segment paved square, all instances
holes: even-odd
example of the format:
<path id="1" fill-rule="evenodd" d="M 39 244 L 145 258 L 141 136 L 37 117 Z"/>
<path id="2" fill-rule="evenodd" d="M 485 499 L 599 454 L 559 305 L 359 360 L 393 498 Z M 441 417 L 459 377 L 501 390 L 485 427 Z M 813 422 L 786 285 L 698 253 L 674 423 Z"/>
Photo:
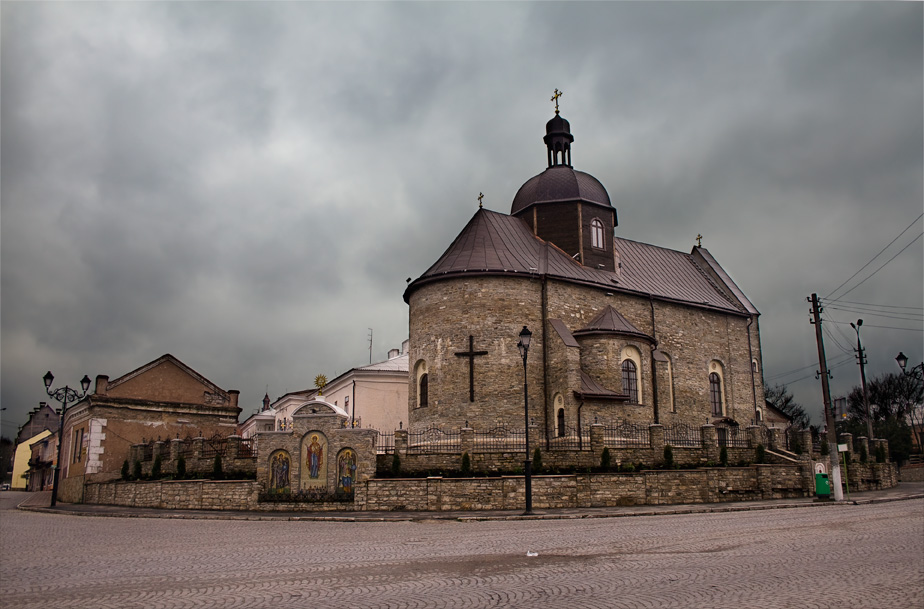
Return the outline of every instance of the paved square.
<path id="1" fill-rule="evenodd" d="M 166 608 L 245 607 L 288 608 L 547 607 L 564 605 L 571 608 L 707 607 L 919 609 L 924 606 L 924 500 L 712 514 L 545 521 L 344 523 L 102 518 L 23 512 L 12 509 L 15 493 L 3 493 L 1 518 L 2 560 L 0 567 L 0 606 L 14 608 Z"/>

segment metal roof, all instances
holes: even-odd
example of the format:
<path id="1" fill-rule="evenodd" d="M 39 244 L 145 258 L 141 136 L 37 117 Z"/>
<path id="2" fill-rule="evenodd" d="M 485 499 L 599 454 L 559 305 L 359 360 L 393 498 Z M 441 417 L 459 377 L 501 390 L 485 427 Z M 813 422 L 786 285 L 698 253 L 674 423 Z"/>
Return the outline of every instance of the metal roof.
<path id="1" fill-rule="evenodd" d="M 575 335 L 594 334 L 621 334 L 638 336 L 652 341 L 652 338 L 638 329 L 630 322 L 610 305 L 607 305 L 588 325 L 574 333 Z"/>
<path id="2" fill-rule="evenodd" d="M 422 285 L 447 278 L 478 275 L 519 275 L 552 278 L 618 292 L 631 293 L 744 315 L 750 312 L 744 304 L 734 301 L 721 290 L 690 254 L 619 238 L 613 239 L 621 267 L 615 272 L 585 267 L 554 245 L 535 236 L 527 224 L 520 218 L 480 208 L 444 253 L 426 272 L 409 284 L 404 294 L 404 300 L 408 302 L 411 293 Z"/>
<path id="3" fill-rule="evenodd" d="M 603 186 L 596 178 L 584 172 L 575 170 L 566 165 L 555 165 L 528 180 L 520 188 L 514 198 L 511 209 L 511 214 L 515 214 L 535 204 L 568 201 L 584 201 L 607 207 L 612 207 L 608 194 Z"/>

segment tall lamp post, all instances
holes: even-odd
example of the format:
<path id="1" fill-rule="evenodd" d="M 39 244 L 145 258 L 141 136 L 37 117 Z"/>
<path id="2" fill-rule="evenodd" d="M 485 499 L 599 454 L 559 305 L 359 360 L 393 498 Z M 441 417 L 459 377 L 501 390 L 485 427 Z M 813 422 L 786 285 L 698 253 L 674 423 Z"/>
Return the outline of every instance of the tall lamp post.
<path id="1" fill-rule="evenodd" d="M 524 412 L 526 452 L 524 464 L 525 484 L 525 510 L 524 515 L 532 515 L 531 466 L 531 458 L 529 450 L 529 425 L 528 402 L 527 373 L 527 358 L 532 334 L 525 325 L 519 335 L 519 340 L 517 347 L 523 360 L 524 374 Z"/>
<path id="2" fill-rule="evenodd" d="M 857 337 L 857 353 L 861 376 L 861 380 L 868 435 L 866 440 L 870 441 L 874 439 L 867 388 L 865 373 L 865 354 L 860 341 L 860 327 L 863 323 L 863 319 L 858 319 L 856 324 L 850 322 L 850 326 L 855 330 Z"/>
<path id="3" fill-rule="evenodd" d="M 895 359 L 901 369 L 904 376 L 909 377 L 914 381 L 924 382 L 924 362 L 915 366 L 909 371 L 905 370 L 909 359 L 901 351 Z M 912 432 L 917 433 L 919 446 L 924 446 L 924 437 L 919 431 L 915 431 L 915 411 L 916 405 L 912 405 Z"/>
<path id="4" fill-rule="evenodd" d="M 56 505 L 59 481 L 59 473 L 61 468 L 62 460 L 63 433 L 64 427 L 65 414 L 68 404 L 76 402 L 86 396 L 91 383 L 89 378 L 86 374 L 80 382 L 83 393 L 79 394 L 68 386 L 57 389 L 51 389 L 51 385 L 54 379 L 53 375 L 49 370 L 43 378 L 47 394 L 62 404 L 60 417 L 58 437 L 57 458 L 55 466 L 53 470 L 53 482 L 50 508 Z"/>

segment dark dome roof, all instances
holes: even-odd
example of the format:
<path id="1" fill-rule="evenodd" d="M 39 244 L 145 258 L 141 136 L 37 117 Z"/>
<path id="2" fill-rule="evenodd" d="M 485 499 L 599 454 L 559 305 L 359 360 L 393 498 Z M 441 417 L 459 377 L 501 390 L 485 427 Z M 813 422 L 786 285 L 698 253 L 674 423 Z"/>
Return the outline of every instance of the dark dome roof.
<path id="1" fill-rule="evenodd" d="M 601 183 L 594 177 L 584 172 L 577 171 L 566 165 L 555 165 L 529 180 L 521 186 L 514 198 L 511 210 L 512 216 L 533 205 L 545 203 L 580 200 L 608 207 L 612 207 L 609 196 Z"/>
<path id="2" fill-rule="evenodd" d="M 547 122 L 546 129 L 547 136 L 548 135 L 560 133 L 570 134 L 570 122 L 565 119 L 558 114 L 556 114 L 552 119 Z"/>

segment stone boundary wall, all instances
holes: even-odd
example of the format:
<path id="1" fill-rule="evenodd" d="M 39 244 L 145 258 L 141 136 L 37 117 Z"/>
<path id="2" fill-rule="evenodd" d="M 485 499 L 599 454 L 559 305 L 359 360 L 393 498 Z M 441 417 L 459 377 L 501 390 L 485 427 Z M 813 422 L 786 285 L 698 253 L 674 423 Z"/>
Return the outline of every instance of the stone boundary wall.
<path id="1" fill-rule="evenodd" d="M 131 446 L 128 460 L 130 473 L 136 460 L 141 463 L 142 475 L 150 476 L 155 456 L 161 456 L 161 471 L 166 474 L 175 474 L 177 459 L 183 454 L 187 473 L 192 474 L 211 473 L 214 465 L 214 454 L 209 454 L 206 446 L 210 439 L 199 437 L 186 440 L 176 439 L 163 441 L 159 440 L 143 444 L 135 444 Z M 256 462 L 256 454 L 251 441 L 244 440 L 239 436 L 234 435 L 223 438 L 222 451 L 222 470 L 228 472 L 255 473 L 257 469 Z"/>
<path id="2" fill-rule="evenodd" d="M 924 481 L 924 464 L 918 464 L 916 465 L 907 465 L 901 468 L 900 472 L 900 479 L 904 482 L 919 481 Z"/>
<path id="3" fill-rule="evenodd" d="M 90 504 L 115 505 L 143 508 L 221 510 L 253 510 L 257 504 L 259 484 L 253 481 L 234 481 L 182 480 L 170 481 L 90 483 L 85 485 L 82 502 Z"/>
<path id="4" fill-rule="evenodd" d="M 499 476 L 487 478 L 463 478 L 371 479 L 356 485 L 354 503 L 295 503 L 259 502 L 260 483 L 253 481 L 218 481 L 198 480 L 88 483 L 81 477 L 68 478 L 59 490 L 60 501 L 148 508 L 177 509 L 276 511 L 361 511 L 366 510 L 425 511 L 521 509 L 525 504 L 523 476 Z M 533 505 L 540 509 L 705 503 L 801 497 L 814 495 L 814 465 L 810 460 L 793 465 L 756 465 L 745 467 L 714 467 L 686 470 L 648 470 L 631 473 L 552 475 L 533 475 Z M 892 463 L 868 464 L 851 463 L 848 471 L 850 492 L 892 487 L 898 482 L 897 471 Z"/>
<path id="5" fill-rule="evenodd" d="M 532 476 L 533 506 L 540 509 L 676 504 L 681 503 L 708 503 L 760 499 L 775 499 L 808 496 L 814 492 L 814 486 L 808 487 L 804 466 L 760 465 L 746 468 L 707 468 L 695 470 L 647 471 L 623 474 L 583 474 L 552 476 Z M 428 511 L 521 509 L 526 503 L 523 476 L 502 476 L 495 478 L 444 478 L 371 480 L 366 483 L 363 495 L 366 510 Z"/>

